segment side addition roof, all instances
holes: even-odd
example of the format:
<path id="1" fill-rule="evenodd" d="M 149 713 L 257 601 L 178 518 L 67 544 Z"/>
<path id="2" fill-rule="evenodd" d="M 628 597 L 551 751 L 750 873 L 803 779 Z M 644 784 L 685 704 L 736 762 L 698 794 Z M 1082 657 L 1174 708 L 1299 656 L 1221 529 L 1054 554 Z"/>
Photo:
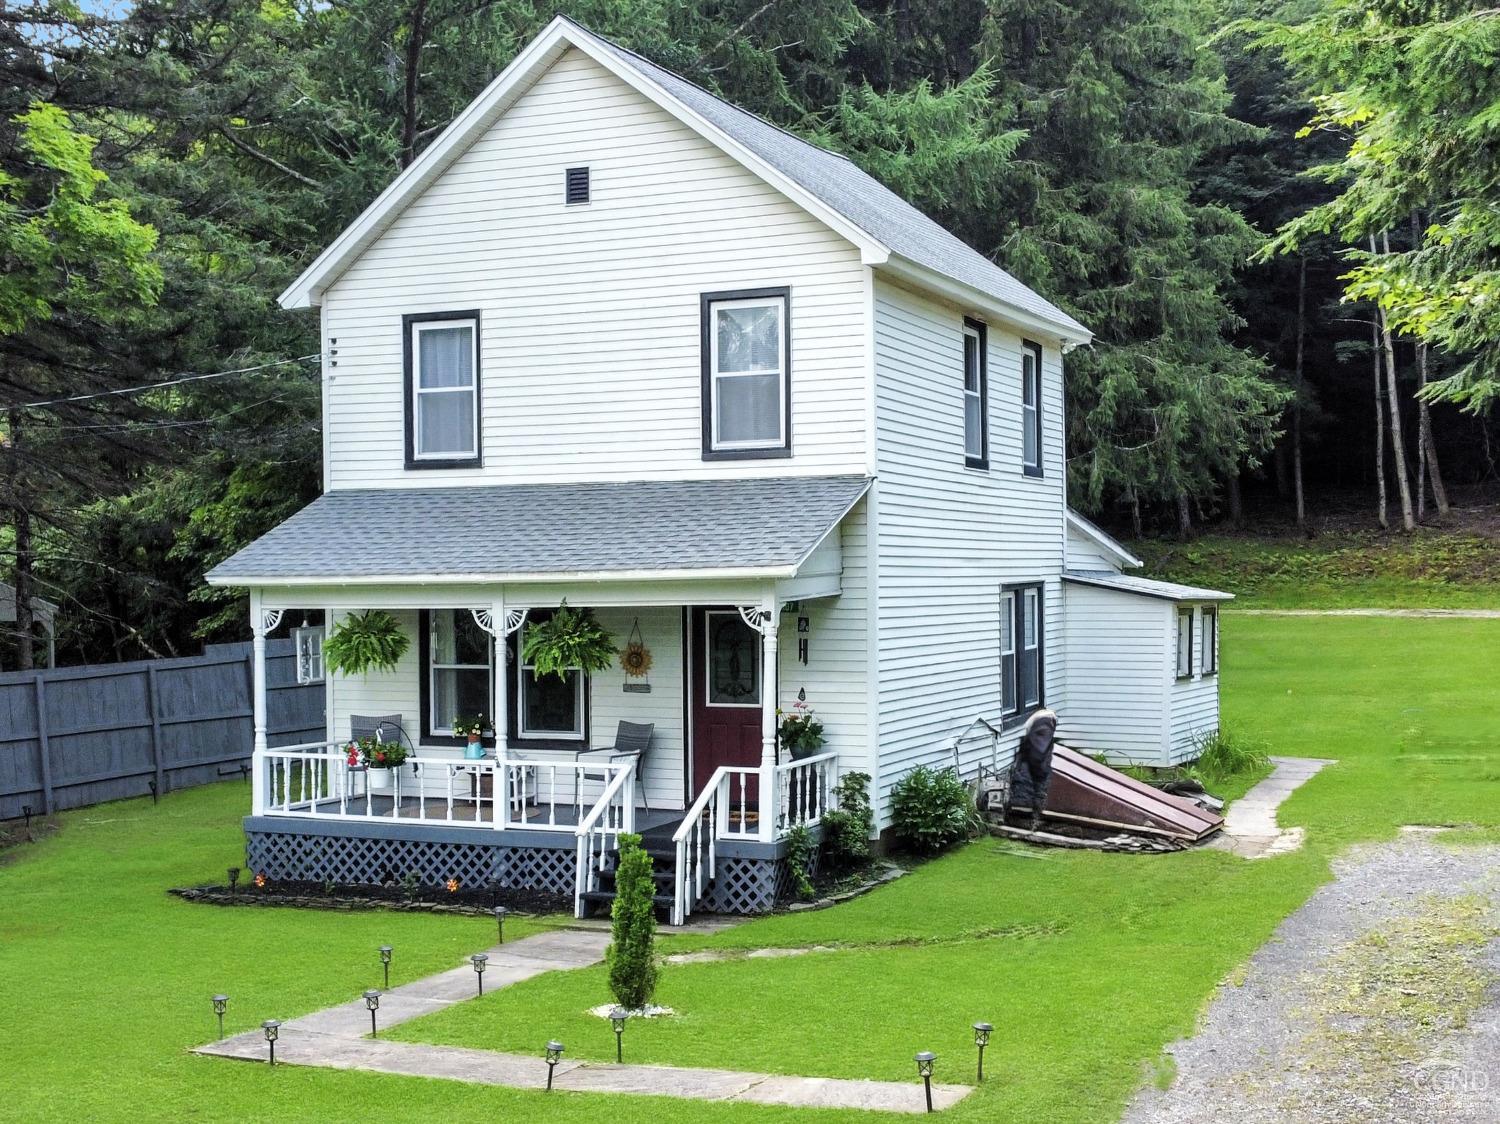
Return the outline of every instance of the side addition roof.
<path id="1" fill-rule="evenodd" d="M 1062 576 L 1064 581 L 1114 590 L 1120 592 L 1178 602 L 1222 602 L 1234 600 L 1234 595 L 1226 592 L 1156 580 L 1109 571 L 1065 570 Z"/>
<path id="2" fill-rule="evenodd" d="M 1066 513 L 1068 529 L 1077 533 L 1092 542 L 1107 554 L 1115 558 L 1124 568 L 1138 568 L 1143 565 L 1142 561 L 1131 553 L 1117 540 L 1086 518 L 1069 507 Z"/>
<path id="3" fill-rule="evenodd" d="M 790 577 L 870 487 L 866 476 L 841 476 L 330 491 L 205 575 L 213 585 L 376 584 L 383 582 L 538 581 L 560 579 L 620 580 L 633 577 Z"/>
<path id="4" fill-rule="evenodd" d="M 534 39 L 469 107 L 279 296 L 283 307 L 311 307 L 321 302 L 321 294 L 381 232 L 530 86 L 537 76 L 571 46 L 588 55 L 861 248 L 866 263 L 1010 319 L 1021 328 L 1048 334 L 1070 345 L 1089 342 L 1089 330 L 846 159 L 791 134 L 559 15 Z"/>

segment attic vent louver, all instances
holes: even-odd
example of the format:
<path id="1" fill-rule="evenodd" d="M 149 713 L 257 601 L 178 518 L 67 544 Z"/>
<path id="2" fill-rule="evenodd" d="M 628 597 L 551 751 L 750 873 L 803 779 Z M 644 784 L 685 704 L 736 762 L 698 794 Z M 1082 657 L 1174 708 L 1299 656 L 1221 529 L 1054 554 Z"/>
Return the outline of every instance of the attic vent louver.
<path id="1" fill-rule="evenodd" d="M 578 204 L 590 202 L 590 168 L 586 167 L 580 167 L 568 168 L 565 173 L 565 200 L 567 204 Z"/>

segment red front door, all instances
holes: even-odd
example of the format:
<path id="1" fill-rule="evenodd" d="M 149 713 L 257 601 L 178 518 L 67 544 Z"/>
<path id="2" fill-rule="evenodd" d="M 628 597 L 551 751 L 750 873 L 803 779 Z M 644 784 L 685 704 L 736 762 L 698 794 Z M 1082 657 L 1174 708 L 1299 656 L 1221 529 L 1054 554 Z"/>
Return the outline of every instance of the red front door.
<path id="1" fill-rule="evenodd" d="M 736 608 L 696 608 L 691 611 L 690 693 L 692 722 L 693 796 L 697 796 L 719 766 L 759 767 L 761 759 L 762 637 L 745 623 Z M 737 783 L 732 785 L 732 801 L 737 805 L 741 796 Z M 748 795 L 749 804 L 754 802 L 753 786 Z"/>

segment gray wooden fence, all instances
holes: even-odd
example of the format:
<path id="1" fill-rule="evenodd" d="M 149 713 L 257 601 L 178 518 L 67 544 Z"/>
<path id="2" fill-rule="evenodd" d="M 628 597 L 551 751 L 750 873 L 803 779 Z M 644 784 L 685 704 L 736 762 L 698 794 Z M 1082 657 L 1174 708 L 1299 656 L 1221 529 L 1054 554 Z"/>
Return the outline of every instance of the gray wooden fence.
<path id="1" fill-rule="evenodd" d="M 38 815 L 128 797 L 165 792 L 247 774 L 253 741 L 250 643 L 210 645 L 201 656 L 0 674 L 0 820 L 22 816 L 27 805 Z M 293 641 L 282 639 L 267 642 L 268 740 L 272 746 L 320 740 L 324 733 L 324 686 L 297 684 Z"/>

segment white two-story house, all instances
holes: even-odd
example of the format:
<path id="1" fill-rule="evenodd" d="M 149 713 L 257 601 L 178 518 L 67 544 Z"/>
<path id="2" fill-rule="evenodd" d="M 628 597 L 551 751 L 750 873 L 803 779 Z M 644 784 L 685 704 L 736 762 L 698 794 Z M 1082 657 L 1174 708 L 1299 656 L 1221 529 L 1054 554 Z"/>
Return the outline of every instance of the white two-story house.
<path id="1" fill-rule="evenodd" d="M 1063 356 L 1091 333 L 857 168 L 559 17 L 284 292 L 282 306 L 321 312 L 324 496 L 211 572 L 211 583 L 249 588 L 254 640 L 312 615 L 329 624 L 374 607 L 393 613 L 412 643 L 394 671 L 327 677 L 327 743 L 271 748 L 258 659 L 254 805 L 246 824 L 250 868 L 277 878 L 371 882 L 418 871 L 424 878 L 568 892 L 587 910 L 620 830 L 642 830 L 673 877 L 672 911 L 767 909 L 785 879 L 782 839 L 798 823 L 816 824 L 838 774 L 867 772 L 882 828 L 893 784 L 916 765 L 977 767 L 1010 758 L 1013 726 L 1042 704 L 1059 711 L 1068 743 L 1145 764 L 1180 762 L 1217 723 L 1217 594 L 1127 576 L 1131 554 L 1066 507 Z M 601 672 L 538 677 L 522 656 L 525 633 L 561 604 L 588 608 L 634 658 Z M 415 752 L 389 783 L 348 767 L 341 745 L 374 725 Z M 823 751 L 797 761 L 779 745 L 777 711 L 802 700 L 826 723 Z M 482 760 L 467 756 L 450 723 L 459 711 L 489 715 Z M 317 672 L 317 628 L 305 630 L 305 669 Z"/>

